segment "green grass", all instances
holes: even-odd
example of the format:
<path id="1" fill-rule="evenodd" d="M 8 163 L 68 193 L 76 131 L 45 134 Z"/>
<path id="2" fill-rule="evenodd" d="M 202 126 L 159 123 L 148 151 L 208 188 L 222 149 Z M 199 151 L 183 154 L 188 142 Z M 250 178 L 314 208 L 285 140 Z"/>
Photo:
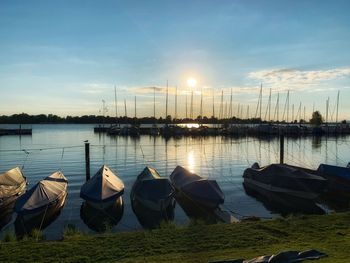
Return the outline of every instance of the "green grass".
<path id="1" fill-rule="evenodd" d="M 317 249 L 329 255 L 318 262 L 349 262 L 350 240 L 350 212 L 329 215 L 317 216 L 295 216 L 284 219 L 248 222 L 243 222 L 229 225 L 223 224 L 209 225 L 201 224 L 192 224 L 186 227 L 176 227 L 172 224 L 163 224 L 160 229 L 149 231 L 141 231 L 92 235 L 84 235 L 75 230 L 70 229 L 66 234 L 63 241 L 45 241 L 25 240 L 14 242 L 0 242 L 0 262 L 147 262 L 207 262 L 211 260 L 219 260 L 237 258 L 252 258 L 260 255 L 277 253 L 286 250 L 296 250 Z"/>

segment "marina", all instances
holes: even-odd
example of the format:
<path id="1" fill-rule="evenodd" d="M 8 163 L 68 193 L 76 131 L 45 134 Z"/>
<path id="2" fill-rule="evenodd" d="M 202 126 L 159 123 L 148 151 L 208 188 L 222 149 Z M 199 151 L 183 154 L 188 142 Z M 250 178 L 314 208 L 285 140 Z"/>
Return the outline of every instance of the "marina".
<path id="1" fill-rule="evenodd" d="M 246 136 L 237 137 L 217 136 L 187 136 L 170 138 L 166 139 L 161 136 L 142 135 L 138 137 L 120 136 L 110 136 L 105 133 L 94 133 L 93 129 L 94 125 L 45 125 L 33 125 L 33 136 L 0 136 L 0 171 L 6 171 L 16 166 L 23 167 L 23 172 L 27 179 L 29 189 L 48 174 L 58 170 L 62 171 L 68 181 L 68 195 L 64 206 L 59 216 L 43 231 L 49 239 L 56 239 L 60 237 L 65 226 L 74 225 L 79 229 L 92 233 L 101 230 L 101 226 L 91 225 L 91 215 L 96 214 L 84 202 L 80 197 L 80 190 L 86 179 L 85 145 L 83 141 L 90 141 L 90 170 L 93 175 L 105 164 L 122 180 L 125 186 L 123 197 L 124 210 L 122 217 L 118 223 L 114 225 L 113 231 L 128 231 L 143 228 L 132 209 L 130 195 L 134 183 L 138 175 L 148 166 L 154 167 L 162 177 L 168 178 L 177 165 L 181 165 L 189 171 L 209 180 L 215 180 L 226 198 L 221 208 L 229 212 L 235 217 L 241 219 L 249 217 L 272 218 L 280 216 L 283 212 L 270 205 L 266 205 L 260 197 L 249 195 L 244 186 L 243 171 L 256 162 L 262 165 L 280 162 L 280 138 L 275 136 L 259 138 Z M 349 136 L 322 136 L 290 137 L 286 136 L 284 147 L 284 161 L 289 164 L 308 168 L 316 170 L 321 163 L 345 167 L 348 162 L 346 158 L 350 150 Z M 346 209 L 349 203 L 344 199 L 343 203 L 323 203 L 316 204 L 317 212 L 326 213 L 335 209 L 340 210 Z M 182 225 L 190 223 L 190 219 L 180 205 L 175 205 L 174 220 L 176 224 Z M 14 212 L 9 223 L 4 226 L 0 233 L 4 233 L 15 226 L 11 223 L 17 218 Z"/>

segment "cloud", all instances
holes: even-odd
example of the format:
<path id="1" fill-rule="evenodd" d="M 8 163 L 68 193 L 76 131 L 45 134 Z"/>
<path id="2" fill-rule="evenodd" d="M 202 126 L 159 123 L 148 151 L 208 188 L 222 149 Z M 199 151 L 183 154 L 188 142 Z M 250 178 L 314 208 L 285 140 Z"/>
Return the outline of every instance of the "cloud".
<path id="1" fill-rule="evenodd" d="M 252 72 L 248 74 L 248 78 L 258 81 L 274 89 L 284 90 L 288 89 L 293 90 L 308 90 L 317 86 L 317 89 L 328 89 L 330 88 L 320 86 L 321 83 L 326 81 L 339 79 L 350 75 L 350 68 L 336 68 L 334 69 L 324 70 L 320 70 L 304 71 L 296 69 L 286 69 L 268 70 L 264 70 Z"/>

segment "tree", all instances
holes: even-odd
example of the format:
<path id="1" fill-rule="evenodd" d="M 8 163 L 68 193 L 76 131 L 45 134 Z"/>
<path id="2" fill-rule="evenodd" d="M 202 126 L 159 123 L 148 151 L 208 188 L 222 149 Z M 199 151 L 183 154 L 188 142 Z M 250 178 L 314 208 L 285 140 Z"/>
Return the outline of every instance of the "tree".
<path id="1" fill-rule="evenodd" d="M 318 111 L 316 111 L 312 113 L 312 118 L 310 119 L 310 123 L 317 126 L 321 125 L 323 122 L 323 118 L 320 112 Z"/>

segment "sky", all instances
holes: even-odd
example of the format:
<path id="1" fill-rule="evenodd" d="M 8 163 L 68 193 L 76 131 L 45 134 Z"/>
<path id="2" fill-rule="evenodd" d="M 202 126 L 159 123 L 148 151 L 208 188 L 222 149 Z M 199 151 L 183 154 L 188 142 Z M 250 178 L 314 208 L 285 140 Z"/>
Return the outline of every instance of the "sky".
<path id="1" fill-rule="evenodd" d="M 340 94 L 339 109 L 339 119 L 350 119 L 350 34 L 350 1 L 301 0 L 295 1 L 273 0 L 167 1 L 31 1 L 1 0 L 0 5 L 0 115 L 8 115 L 16 113 L 71 115 L 102 114 L 102 99 L 106 102 L 107 115 L 116 116 L 114 86 L 117 91 L 117 115 L 124 115 L 124 99 L 127 106 L 127 116 L 134 116 L 135 95 L 137 116 L 153 116 L 154 90 L 157 117 L 165 115 L 166 86 L 168 81 L 169 106 L 168 113 L 174 116 L 175 108 L 175 91 L 177 87 L 178 117 L 185 117 L 186 96 L 188 104 L 193 90 L 194 116 L 198 116 L 202 93 L 204 115 L 212 116 L 213 102 L 215 115 L 219 115 L 222 92 L 223 100 L 222 112 L 229 112 L 232 91 L 232 110 L 234 115 L 248 116 L 255 117 L 260 88 L 262 84 L 262 115 L 267 119 L 267 110 L 271 88 L 271 115 L 276 115 L 277 96 L 279 99 L 279 115 L 283 114 L 287 93 L 289 89 L 290 113 L 294 104 L 294 115 L 305 110 L 308 120 L 314 108 L 326 116 L 326 103 L 329 97 L 329 120 L 335 120 L 338 90 Z M 190 77 L 197 80 L 196 87 L 189 87 L 187 81 Z"/>

